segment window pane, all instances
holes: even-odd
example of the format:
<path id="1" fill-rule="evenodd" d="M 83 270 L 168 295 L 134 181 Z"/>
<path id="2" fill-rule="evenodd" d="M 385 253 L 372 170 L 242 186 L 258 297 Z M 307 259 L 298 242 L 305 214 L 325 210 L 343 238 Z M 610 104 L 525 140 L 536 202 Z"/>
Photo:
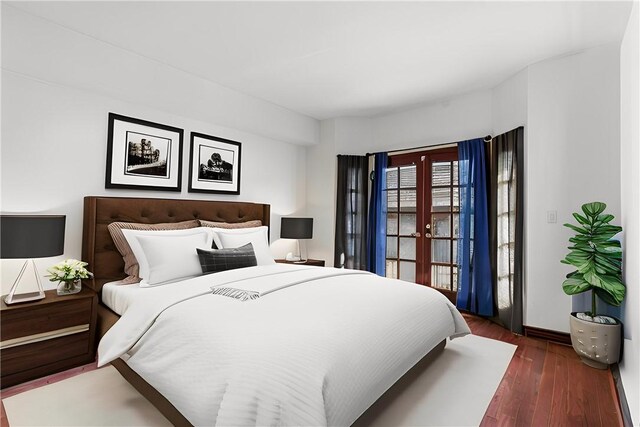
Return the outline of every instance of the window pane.
<path id="1" fill-rule="evenodd" d="M 450 233 L 451 218 L 451 214 L 432 214 L 433 228 L 433 237 L 450 237 L 451 231 Z"/>
<path id="2" fill-rule="evenodd" d="M 459 185 L 459 179 L 458 161 L 456 160 L 457 161 L 453 161 L 453 185 Z"/>
<path id="3" fill-rule="evenodd" d="M 450 240 L 446 240 L 432 239 L 432 252 L 431 256 L 432 262 L 447 263 L 451 262 L 450 256 L 451 242 Z"/>
<path id="4" fill-rule="evenodd" d="M 400 188 L 416 188 L 416 168 L 415 164 L 410 166 L 404 166 L 400 168 Z"/>
<path id="5" fill-rule="evenodd" d="M 416 259 L 416 239 L 412 237 L 408 238 L 400 238 L 400 254 L 399 258 L 403 259 L 414 260 Z"/>
<path id="6" fill-rule="evenodd" d="M 453 190 L 453 204 L 454 208 L 453 210 L 457 212 L 458 211 L 460 210 L 459 190 L 459 188 L 458 187 L 454 187 Z"/>
<path id="7" fill-rule="evenodd" d="M 458 238 L 459 236 L 459 217 L 460 215 L 456 213 L 457 214 L 453 214 L 453 220 L 454 222 L 453 227 L 453 231 L 454 237 Z"/>
<path id="8" fill-rule="evenodd" d="M 416 214 L 400 214 L 400 235 L 411 235 L 416 232 Z"/>
<path id="9" fill-rule="evenodd" d="M 450 210 L 450 204 L 451 188 L 432 188 L 432 212 L 442 212 Z"/>
<path id="10" fill-rule="evenodd" d="M 396 168 L 388 168 L 386 171 L 387 188 L 391 189 L 394 188 L 398 188 L 398 169 Z"/>
<path id="11" fill-rule="evenodd" d="M 391 191 L 387 191 L 387 208 L 389 212 L 397 212 L 398 208 L 398 195 L 397 190 L 389 190 Z"/>
<path id="12" fill-rule="evenodd" d="M 458 259 L 457 255 L 458 241 L 456 240 L 452 240 L 453 250 L 453 257 L 452 264 L 457 264 L 457 259 Z"/>
<path id="13" fill-rule="evenodd" d="M 388 213 L 387 216 L 387 234 L 392 234 L 394 235 L 398 234 L 398 214 L 396 213 Z"/>
<path id="14" fill-rule="evenodd" d="M 458 287 L 458 270 L 459 269 L 455 268 L 453 270 L 454 277 L 453 275 L 453 290 L 456 291 L 457 291 Z"/>
<path id="15" fill-rule="evenodd" d="M 406 261 L 400 261 L 400 280 L 404 280 L 406 281 L 415 283 L 415 263 Z"/>
<path id="16" fill-rule="evenodd" d="M 437 288 L 451 290 L 451 268 L 447 266 L 432 265 L 431 270 L 431 278 L 432 286 Z"/>
<path id="17" fill-rule="evenodd" d="M 398 266 L 398 262 L 394 260 L 386 260 L 386 269 L 385 273 L 386 277 L 390 278 L 394 278 L 397 279 L 398 277 L 398 272 L 397 270 Z"/>
<path id="18" fill-rule="evenodd" d="M 400 212 L 416 212 L 416 190 L 400 190 Z"/>
<path id="19" fill-rule="evenodd" d="M 397 237 L 387 237 L 386 257 L 389 258 L 397 258 Z"/>
<path id="20" fill-rule="evenodd" d="M 440 186 L 447 185 L 447 186 L 451 184 L 451 162 L 432 162 L 432 186 Z"/>

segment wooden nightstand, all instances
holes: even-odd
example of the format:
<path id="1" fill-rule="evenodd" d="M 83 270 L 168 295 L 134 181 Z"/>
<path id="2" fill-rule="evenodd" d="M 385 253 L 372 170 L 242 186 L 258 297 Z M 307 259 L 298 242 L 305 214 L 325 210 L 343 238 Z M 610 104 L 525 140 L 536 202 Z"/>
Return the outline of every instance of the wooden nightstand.
<path id="1" fill-rule="evenodd" d="M 307 259 L 306 262 L 300 262 L 288 261 L 284 259 L 276 259 L 275 261 L 278 263 L 293 264 L 300 265 L 304 265 L 317 266 L 324 267 L 325 265 L 325 261 L 323 260 L 311 259 Z"/>
<path id="2" fill-rule="evenodd" d="M 84 287 L 80 293 L 66 296 L 58 296 L 55 290 L 45 291 L 46 297 L 39 301 L 8 306 L 2 301 L 0 305 L 0 384 L 0 389 L 94 361 L 95 357 L 94 344 L 97 313 L 97 295 L 93 290 Z"/>

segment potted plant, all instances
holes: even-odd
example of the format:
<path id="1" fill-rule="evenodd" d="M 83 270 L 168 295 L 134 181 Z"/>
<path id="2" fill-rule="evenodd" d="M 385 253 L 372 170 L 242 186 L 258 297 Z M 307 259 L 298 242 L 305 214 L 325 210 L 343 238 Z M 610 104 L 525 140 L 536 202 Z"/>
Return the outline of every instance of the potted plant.
<path id="1" fill-rule="evenodd" d="M 620 306 L 625 296 L 626 288 L 622 281 L 622 250 L 619 241 L 611 239 L 622 231 L 622 227 L 608 224 L 614 219 L 613 215 L 603 213 L 607 205 L 598 201 L 581 205 L 584 215 L 572 213 L 579 225 L 563 224 L 577 233 L 568 240 L 574 245 L 569 247 L 570 251 L 561 262 L 574 266 L 576 270 L 568 274 L 562 285 L 565 293 L 570 296 L 591 290 L 591 311 L 586 313 L 571 313 L 570 320 L 571 339 L 573 347 L 587 365 L 602 369 L 619 360 L 621 336 L 621 322 L 613 317 L 597 315 L 597 299 L 614 306 Z"/>
<path id="2" fill-rule="evenodd" d="M 57 291 L 57 295 L 66 295 L 78 293 L 81 289 L 81 279 L 86 279 L 93 275 L 85 268 L 88 264 L 88 263 L 73 259 L 67 259 L 47 269 L 49 280 L 53 282 L 58 282 Z"/>

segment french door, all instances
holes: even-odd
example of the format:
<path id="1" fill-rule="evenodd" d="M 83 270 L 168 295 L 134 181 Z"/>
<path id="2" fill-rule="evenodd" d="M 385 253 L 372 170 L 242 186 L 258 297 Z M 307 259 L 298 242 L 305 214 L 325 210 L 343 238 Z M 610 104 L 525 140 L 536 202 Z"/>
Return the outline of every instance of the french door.
<path id="1" fill-rule="evenodd" d="M 386 276 L 430 286 L 437 289 L 455 302 L 457 288 L 457 240 L 459 232 L 459 196 L 457 148 L 450 148 L 391 156 L 387 174 L 387 235 Z"/>

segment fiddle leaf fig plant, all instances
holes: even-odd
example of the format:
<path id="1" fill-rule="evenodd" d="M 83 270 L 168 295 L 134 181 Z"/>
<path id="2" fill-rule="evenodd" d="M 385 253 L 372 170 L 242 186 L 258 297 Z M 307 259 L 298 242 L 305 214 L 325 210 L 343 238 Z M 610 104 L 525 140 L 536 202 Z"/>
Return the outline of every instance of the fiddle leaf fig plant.
<path id="1" fill-rule="evenodd" d="M 579 225 L 566 223 L 563 225 L 578 233 L 568 240 L 574 245 L 567 247 L 570 251 L 561 262 L 573 266 L 576 270 L 568 274 L 562 285 L 565 293 L 569 295 L 573 295 L 592 290 L 592 303 L 591 316 L 596 316 L 596 295 L 609 305 L 620 306 L 625 296 L 626 288 L 622 281 L 622 249 L 619 241 L 611 239 L 622 231 L 622 227 L 609 224 L 614 218 L 613 214 L 605 214 L 606 204 L 601 202 L 593 202 L 582 205 L 582 215 L 578 213 L 572 213 Z"/>

